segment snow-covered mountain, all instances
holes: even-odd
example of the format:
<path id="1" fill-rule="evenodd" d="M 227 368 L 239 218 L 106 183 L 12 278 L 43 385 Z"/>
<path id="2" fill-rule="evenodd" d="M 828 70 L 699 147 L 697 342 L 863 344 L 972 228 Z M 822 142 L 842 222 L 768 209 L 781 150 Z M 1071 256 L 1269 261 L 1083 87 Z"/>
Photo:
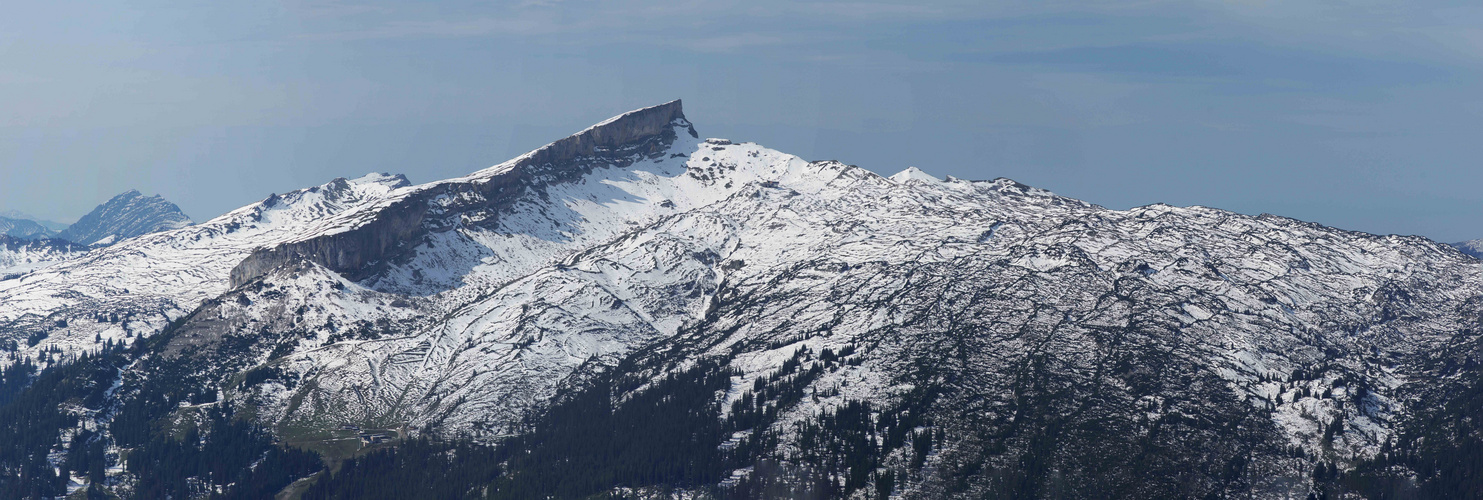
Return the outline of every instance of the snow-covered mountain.
<path id="1" fill-rule="evenodd" d="M 12 209 L 0 210 L 0 218 L 23 220 L 34 222 L 53 234 L 65 229 L 69 224 L 44 219 L 27 213 Z"/>
<path id="2" fill-rule="evenodd" d="M 1453 247 L 1466 254 L 1474 257 L 1483 258 L 1483 240 L 1471 240 L 1467 241 L 1450 244 Z"/>
<path id="3" fill-rule="evenodd" d="M 136 190 L 131 190 L 114 197 L 99 206 L 59 233 L 57 237 L 85 245 L 105 245 L 133 237 L 156 232 L 176 229 L 190 225 L 192 221 L 176 206 L 158 195 L 147 197 Z"/>
<path id="4" fill-rule="evenodd" d="M 122 429 L 176 428 L 222 406 L 272 429 L 282 442 L 339 458 L 349 457 L 337 429 L 407 429 L 448 440 L 525 449 L 501 461 L 505 475 L 469 489 L 506 497 L 682 493 L 725 496 L 859 496 L 879 492 L 910 498 L 1091 496 L 1301 498 L 1365 473 L 1425 488 L 1447 465 L 1416 466 L 1440 441 L 1420 438 L 1444 420 L 1458 437 L 1478 434 L 1445 408 L 1466 408 L 1482 349 L 1483 263 L 1426 238 L 1355 233 L 1270 215 L 1248 216 L 1205 207 L 1151 206 L 1115 211 L 1013 182 L 940 179 L 914 168 L 886 177 L 838 162 L 812 162 L 751 143 L 700 138 L 677 101 L 621 115 L 513 160 L 458 178 L 418 185 L 381 173 L 276 196 L 207 222 L 125 241 L 0 283 L 0 328 L 24 358 L 64 358 L 122 342 L 135 348 L 105 357 L 112 386 L 95 404 L 72 410 L 117 449 L 152 446 Z M 547 454 L 601 468 L 639 456 L 683 463 L 553 485 L 533 482 Z M 581 436 L 583 446 L 559 448 L 561 436 Z M 663 443 L 683 443 L 663 454 L 641 455 Z M 608 417 L 629 427 L 601 429 Z"/>
<path id="5" fill-rule="evenodd" d="M 0 235 L 16 238 L 25 239 L 34 239 L 50 237 L 55 235 L 56 231 L 50 230 L 39 222 L 24 218 L 0 216 Z"/>
<path id="6" fill-rule="evenodd" d="M 68 225 L 39 219 L 33 216 L 13 210 L 0 211 L 0 278 L 9 279 L 43 266 L 62 260 L 82 255 L 89 249 L 88 245 L 79 244 L 56 238 L 57 233 Z"/>
<path id="7" fill-rule="evenodd" d="M 98 347 L 98 341 L 131 342 L 134 337 L 156 333 L 168 323 L 198 307 L 203 302 L 229 290 L 231 269 L 256 248 L 294 238 L 339 212 L 370 202 L 408 183 L 404 177 L 373 174 L 355 180 L 337 179 L 323 185 L 274 196 L 200 224 L 140 236 L 0 283 L 0 330 L 33 339 L 47 338 L 32 351 L 50 348 L 78 354 Z M 105 316 L 121 318 L 115 322 L 78 321 Z"/>
<path id="8" fill-rule="evenodd" d="M 53 263 L 82 255 L 88 251 L 90 247 L 59 239 L 45 238 L 36 239 L 18 238 L 6 235 L 0 235 L 0 280 L 19 278 L 22 274 Z"/>

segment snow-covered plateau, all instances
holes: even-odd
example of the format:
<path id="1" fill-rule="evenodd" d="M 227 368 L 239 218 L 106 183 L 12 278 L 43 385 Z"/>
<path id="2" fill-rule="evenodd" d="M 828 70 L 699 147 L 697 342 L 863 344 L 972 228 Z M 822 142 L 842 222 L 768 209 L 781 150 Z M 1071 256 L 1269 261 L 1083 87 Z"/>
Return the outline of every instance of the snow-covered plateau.
<path id="1" fill-rule="evenodd" d="M 413 186 L 400 176 L 374 174 L 274 196 L 203 223 L 126 240 L 32 269 L 1 247 L 0 340 L 14 349 L 0 364 L 35 358 L 54 365 L 114 344 L 137 346 L 88 428 L 102 428 L 120 406 L 151 391 L 161 366 L 170 365 L 179 404 L 207 392 L 292 443 L 341 427 L 417 429 L 423 435 L 488 444 L 535 429 L 549 406 L 604 379 L 630 382 L 611 399 L 617 407 L 684 374 L 707 370 L 727 376 L 710 417 L 737 427 L 711 448 L 750 450 L 759 465 L 727 470 L 714 484 L 736 485 L 769 470 L 836 478 L 839 487 L 917 498 L 1090 491 L 1130 497 L 1231 496 L 1302 498 L 1315 490 L 1315 466 L 1353 468 L 1389 456 L 1423 406 L 1446 400 L 1444 378 L 1472 372 L 1483 314 L 1483 262 L 1425 238 L 1351 232 L 1272 215 L 1249 216 L 1211 208 L 1157 205 L 1115 211 L 1007 180 L 940 179 L 913 167 L 889 177 L 833 161 L 809 161 L 752 143 L 700 138 L 676 101 L 627 113 L 510 161 L 462 177 Z M 816 461 L 821 434 L 863 407 L 874 460 L 860 480 L 851 465 Z M 704 486 L 679 484 L 679 495 L 704 495 Z M 631 493 L 655 485 L 614 484 Z"/>

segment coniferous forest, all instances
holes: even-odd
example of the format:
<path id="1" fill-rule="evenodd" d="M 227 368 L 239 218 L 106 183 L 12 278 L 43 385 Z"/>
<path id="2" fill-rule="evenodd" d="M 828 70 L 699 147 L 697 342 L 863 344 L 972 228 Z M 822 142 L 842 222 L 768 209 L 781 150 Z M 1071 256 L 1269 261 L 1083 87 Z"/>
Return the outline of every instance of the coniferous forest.
<path id="1" fill-rule="evenodd" d="M 897 407 L 880 408 L 868 401 L 854 401 L 801 424 L 792 453 L 769 454 L 784 436 L 748 431 L 767 428 L 780 407 L 813 397 L 800 389 L 827 367 L 849 365 L 849 352 L 803 350 L 774 375 L 758 381 L 752 394 L 736 401 L 722 419 L 714 396 L 734 374 L 723 363 L 703 362 L 642 388 L 637 377 L 601 376 L 583 390 L 570 392 L 541 415 L 532 415 L 529 431 L 491 446 L 418 437 L 341 461 L 334 468 L 319 454 L 278 444 L 269 433 L 226 409 L 211 407 L 185 428 L 162 426 L 170 401 L 181 397 L 166 390 L 120 409 L 108 437 L 93 429 L 71 434 L 58 468 L 47 457 L 62 444 L 59 430 L 77 427 L 80 417 L 64 410 L 99 404 L 128 354 L 116 349 L 82 357 L 39 375 L 31 363 L 17 363 L 0 374 L 0 441 L 16 444 L 0 450 L 0 497 L 41 498 L 65 495 L 68 476 L 85 477 L 95 484 L 106 484 L 105 468 L 122 466 L 135 481 L 126 488 L 134 498 L 269 498 L 297 480 L 306 480 L 300 494 L 306 499 L 427 498 L 587 498 L 661 495 L 676 489 L 705 492 L 716 498 L 888 498 L 899 475 L 918 473 L 928 456 L 951 436 L 920 416 L 942 396 L 941 389 L 920 388 Z M 1425 418 L 1372 461 L 1356 464 L 1349 471 L 1321 461 L 1311 476 L 1316 498 L 1472 498 L 1482 492 L 1483 432 L 1475 416 L 1483 397 L 1478 378 L 1458 377 L 1452 398 L 1439 391 Z M 1088 497 L 1030 489 L 1006 490 L 1010 498 Z M 1022 475 L 1005 488 L 1033 488 L 1047 478 Z M 109 444 L 129 450 L 123 457 L 106 453 Z M 727 479 L 728 472 L 739 469 L 751 471 L 746 477 Z M 1477 366 L 1459 365 L 1458 374 L 1477 374 Z M 84 496 L 105 498 L 103 491 L 87 490 Z M 1021 461 L 1051 460 L 1030 453 Z"/>
<path id="2" fill-rule="evenodd" d="M 0 21 L 0 500 L 1143 500 L 1483 500 L 1483 140 L 1483 3 L 1460 1 L 753 0 L 749 1 L 396 0 L 154 1 L 5 3 Z"/>

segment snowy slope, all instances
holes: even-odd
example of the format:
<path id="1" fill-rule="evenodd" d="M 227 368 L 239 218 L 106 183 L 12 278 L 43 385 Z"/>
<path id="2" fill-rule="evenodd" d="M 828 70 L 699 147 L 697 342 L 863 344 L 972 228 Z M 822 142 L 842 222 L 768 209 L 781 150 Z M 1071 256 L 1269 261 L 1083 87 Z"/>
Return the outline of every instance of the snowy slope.
<path id="1" fill-rule="evenodd" d="M 62 240 L 44 238 L 40 239 L 20 238 L 0 234 L 0 279 L 14 279 L 27 272 L 53 263 L 82 255 L 88 251 L 90 247 Z"/>
<path id="2" fill-rule="evenodd" d="M 682 333 L 734 332 L 700 342 L 712 346 L 685 356 L 718 356 L 744 345 L 797 340 L 789 346 L 840 347 L 876 336 L 894 335 L 935 306 L 891 293 L 964 294 L 947 282 L 912 283 L 907 268 L 945 279 L 964 274 L 973 286 L 1021 297 L 1001 302 L 983 334 L 1037 327 L 1049 311 L 1084 318 L 1063 327 L 1086 339 L 1097 327 L 1147 321 L 1194 342 L 1185 354 L 1232 386 L 1238 397 L 1274 398 L 1283 385 L 1262 380 L 1317 362 L 1324 356 L 1300 348 L 1321 336 L 1355 351 L 1374 342 L 1401 354 L 1434 339 L 1418 333 L 1448 331 L 1450 318 L 1386 318 L 1385 294 L 1427 283 L 1426 300 L 1439 304 L 1460 300 L 1476 291 L 1476 264 L 1424 239 L 1350 233 L 1280 218 L 1243 216 L 1213 209 L 1154 206 L 1125 211 L 1108 210 L 1007 181 L 943 181 L 913 169 L 888 179 L 845 164 L 806 161 L 752 144 L 691 140 L 682 125 L 663 152 L 593 168 L 577 180 L 523 188 L 527 195 L 495 210 L 461 211 L 453 229 L 425 234 L 394 261 L 360 273 L 367 288 L 428 299 L 445 319 L 395 338 L 317 347 L 281 362 L 308 377 L 334 415 L 301 412 L 281 418 L 331 422 L 367 420 L 396 401 L 398 413 L 419 426 L 439 422 L 455 435 L 484 427 L 497 434 L 590 363 L 612 363 L 637 348 Z M 1315 400 L 1279 404 L 1273 422 L 1294 446 L 1318 447 L 1313 425 L 1336 411 Z M 1377 390 L 1374 414 L 1355 416 L 1364 433 L 1345 439 L 1341 455 L 1372 453 L 1390 432 L 1376 422 L 1391 418 L 1391 397 Z M 707 320 L 719 289 L 761 296 L 758 309 Z M 786 349 L 741 354 L 733 362 L 747 374 L 765 374 L 788 357 Z M 513 162 L 466 177 L 400 191 L 402 200 L 454 185 L 483 182 L 512 168 Z M 897 368 L 887 363 L 854 375 L 883 384 L 858 396 L 886 397 Z M 394 196 L 334 217 L 363 224 L 397 204 Z M 1145 294 L 1138 307 L 1106 309 L 1106 295 L 1136 284 Z M 869 357 L 905 355 L 918 346 L 886 344 Z M 337 224 L 290 243 L 297 244 L 345 231 L 354 224 Z M 1373 374 L 1378 389 L 1394 388 L 1401 381 L 1390 375 Z M 1029 290 L 1000 289 L 1000 283 L 1036 284 Z M 428 205 L 441 208 L 455 204 L 439 194 Z M 1019 341 L 998 348 L 1020 353 Z M 837 297 L 842 288 L 864 295 Z M 1068 345 L 1067 353 L 1095 348 Z"/>
<path id="3" fill-rule="evenodd" d="M 12 217 L 0 216 L 0 235 L 24 239 L 35 239 L 55 236 L 56 232 L 51 230 L 38 221 L 17 217 Z"/>
<path id="4" fill-rule="evenodd" d="M 65 229 L 69 224 L 46 220 L 17 210 L 9 209 L 4 210 L 0 210 L 0 218 L 9 219 L 13 221 L 22 221 L 34 223 L 42 227 L 46 232 L 46 236 L 53 236 L 58 232 Z M 11 236 L 18 236 L 13 234 Z"/>
<path id="5" fill-rule="evenodd" d="M 923 466 L 908 467 L 909 449 L 882 448 L 881 469 L 901 470 L 900 491 L 929 499 L 963 491 L 994 492 L 996 474 L 1011 474 L 1031 456 L 1050 462 L 1070 488 L 1113 487 L 1132 496 L 1304 496 L 1313 457 L 1339 464 L 1374 458 L 1412 415 L 1408 406 L 1438 374 L 1428 358 L 1439 346 L 1474 340 L 1483 292 L 1479 261 L 1428 239 L 1349 232 L 1274 216 L 1248 216 L 1210 208 L 1155 205 L 1118 212 L 1006 180 L 939 179 L 914 168 L 886 177 L 836 162 L 811 162 L 751 143 L 700 139 L 675 102 L 624 114 L 529 154 L 464 177 L 414 186 L 397 177 L 370 176 L 279 196 L 198 225 L 130 240 L 0 283 L 0 325 L 16 332 L 50 332 L 31 352 L 53 346 L 73 351 L 95 348 L 91 339 L 157 333 L 171 320 L 181 320 L 148 359 L 185 365 L 207 385 L 292 440 L 346 423 L 382 427 L 410 424 L 437 435 L 490 442 L 522 430 L 557 396 L 620 369 L 625 376 L 654 381 L 714 361 L 731 373 L 731 388 L 716 394 L 722 420 L 758 408 L 769 417 L 737 432 L 730 444 L 769 442 L 767 456 L 807 471 L 805 431 L 826 414 L 869 401 L 878 422 L 924 412 L 935 429 L 952 430 Z M 1194 472 L 1175 486 L 1101 475 L 1140 448 L 1145 465 Z M 123 310 L 132 318 L 118 325 L 78 319 Z M 796 384 L 794 400 L 776 384 Z M 1222 475 L 1239 456 L 1236 478 Z"/>
<path id="6" fill-rule="evenodd" d="M 87 245 L 100 244 L 106 245 L 137 236 L 162 231 L 176 229 L 190 225 L 191 221 L 177 206 L 158 195 L 147 197 L 136 190 L 131 190 L 114 197 L 100 205 L 58 234 L 59 238 Z"/>
<path id="7" fill-rule="evenodd" d="M 1450 244 L 1455 248 L 1464 253 L 1471 256 L 1483 258 L 1483 240 L 1471 240 L 1467 241 Z"/>
<path id="8" fill-rule="evenodd" d="M 258 247 L 289 239 L 324 222 L 325 217 L 375 200 L 408 183 L 403 177 L 374 174 L 355 180 L 337 179 L 327 184 L 271 197 L 198 225 L 137 237 L 0 283 L 0 329 L 17 338 L 46 337 L 27 352 L 54 347 L 67 353 L 97 349 L 96 339 L 123 341 L 157 332 L 172 320 L 196 308 L 203 301 L 228 291 L 231 268 Z M 100 322 L 97 318 L 110 314 L 120 317 L 119 322 Z"/>

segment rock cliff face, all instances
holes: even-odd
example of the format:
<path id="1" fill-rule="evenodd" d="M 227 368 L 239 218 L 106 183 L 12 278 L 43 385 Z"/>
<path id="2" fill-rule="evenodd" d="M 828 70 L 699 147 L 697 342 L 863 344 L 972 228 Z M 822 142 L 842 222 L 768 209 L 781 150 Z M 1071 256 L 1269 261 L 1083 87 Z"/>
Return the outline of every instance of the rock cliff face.
<path id="1" fill-rule="evenodd" d="M 141 235 L 181 228 L 193 223 L 177 206 L 158 195 L 147 197 L 136 190 L 131 190 L 114 197 L 101 205 L 58 234 L 59 238 L 86 245 L 109 244 Z"/>
<path id="2" fill-rule="evenodd" d="M 17 342 L 24 347 L 18 355 L 36 357 L 43 349 L 76 355 L 97 350 L 100 341 L 131 342 L 155 333 L 208 300 L 227 291 L 231 269 L 255 249 L 296 238 L 319 229 L 338 214 L 371 203 L 408 184 L 405 177 L 373 173 L 358 179 L 338 179 L 327 184 L 274 195 L 206 222 L 170 231 L 146 234 L 85 252 L 71 253 L 69 258 L 12 270 L 6 274 L 20 274 L 14 279 L 0 280 L 0 343 Z M 99 317 L 117 318 L 106 322 L 92 320 Z"/>
<path id="3" fill-rule="evenodd" d="M 1424 238 L 1356 233 L 1280 217 L 1161 205 L 1114 211 L 1011 181 L 940 179 L 913 168 L 890 178 L 838 162 L 812 162 L 755 144 L 698 138 L 676 102 L 629 113 L 506 163 L 460 178 L 414 186 L 395 176 L 374 175 L 275 196 L 204 224 L 130 240 L 0 283 L 0 326 L 22 358 L 96 351 L 99 342 L 132 344 L 84 383 L 100 395 L 67 399 L 70 418 L 133 457 L 159 429 L 179 429 L 202 412 L 229 409 L 255 420 L 282 442 L 345 459 L 342 429 L 413 428 L 451 442 L 506 446 L 500 479 L 482 475 L 455 489 L 513 498 L 628 496 L 866 498 L 1300 498 L 1369 490 L 1455 492 L 1450 481 L 1479 469 L 1454 457 L 1483 457 L 1483 428 L 1474 415 L 1483 391 L 1483 263 Z M 201 490 L 233 488 L 231 480 L 200 474 Z M 572 463 L 601 473 L 572 477 Z M 134 464 L 114 484 L 133 484 Z M 42 443 L 38 456 L 67 455 Z M 0 457 L 0 473 L 21 467 Z"/>
<path id="4" fill-rule="evenodd" d="M 467 222 L 471 214 L 479 213 L 484 224 L 491 222 L 520 195 L 554 184 L 578 180 L 596 165 L 627 164 L 639 158 L 663 152 L 676 138 L 674 126 L 679 123 L 695 138 L 695 131 L 684 118 L 681 101 L 676 101 L 633 111 L 608 120 L 511 161 L 465 178 L 436 183 L 406 193 L 355 217 L 361 217 L 349 228 L 256 251 L 232 270 L 232 285 L 238 286 L 271 270 L 299 258 L 304 258 L 355 279 L 365 278 L 377 270 L 377 265 L 405 258 L 397 252 L 418 244 L 428 233 L 448 231 Z M 455 217 L 439 217 L 451 213 Z"/>

